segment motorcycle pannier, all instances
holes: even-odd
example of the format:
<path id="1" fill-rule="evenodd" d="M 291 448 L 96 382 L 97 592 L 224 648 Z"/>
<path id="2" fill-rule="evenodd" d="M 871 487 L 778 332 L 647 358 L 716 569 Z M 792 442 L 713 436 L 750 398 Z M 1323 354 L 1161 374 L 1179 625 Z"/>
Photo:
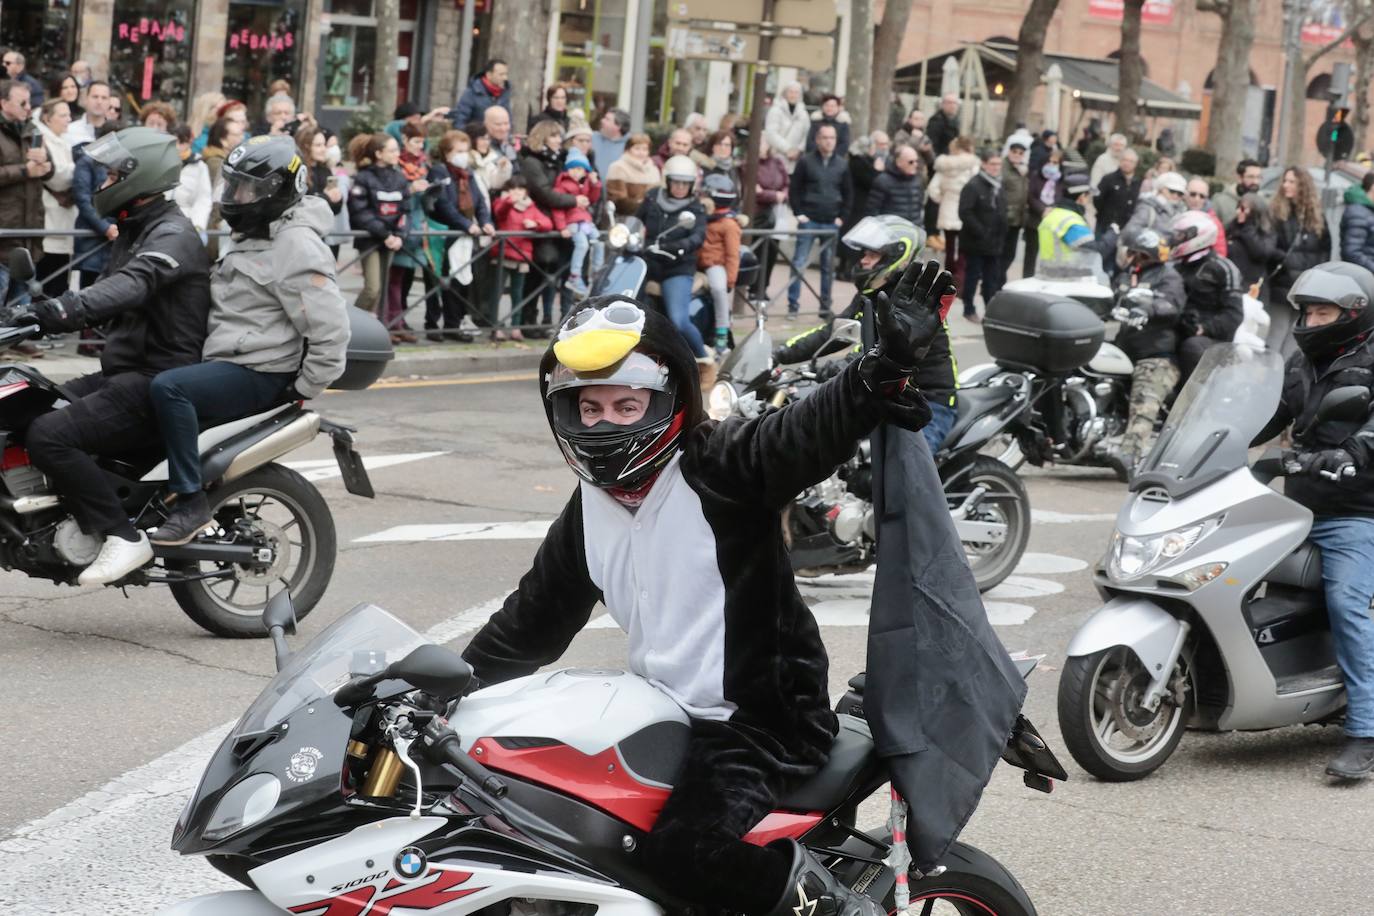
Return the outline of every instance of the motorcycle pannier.
<path id="1" fill-rule="evenodd" d="M 347 309 L 351 335 L 346 354 L 346 362 L 343 374 L 330 385 L 331 389 L 348 390 L 361 390 L 367 388 L 381 377 L 388 363 L 394 356 L 389 333 L 381 322 L 373 315 L 350 305 Z"/>
<path id="2" fill-rule="evenodd" d="M 1044 374 L 1060 374 L 1085 366 L 1096 355 L 1104 339 L 1105 327 L 1101 319 L 1087 306 L 1066 297 L 1044 293 L 1003 291 L 995 295 L 987 306 L 983 326 L 987 349 L 997 364 L 1006 368 L 1035 371 Z"/>

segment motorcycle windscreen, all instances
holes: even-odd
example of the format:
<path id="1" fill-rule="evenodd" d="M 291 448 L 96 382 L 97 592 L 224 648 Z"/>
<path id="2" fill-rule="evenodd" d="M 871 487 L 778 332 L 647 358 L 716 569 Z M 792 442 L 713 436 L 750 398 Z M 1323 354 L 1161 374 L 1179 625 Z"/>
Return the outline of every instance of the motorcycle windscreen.
<path id="1" fill-rule="evenodd" d="M 1279 353 L 1236 343 L 1220 343 L 1209 348 L 1175 402 L 1165 426 L 1129 488 L 1136 492 L 1158 485 L 1175 498 L 1182 497 L 1247 464 L 1249 444 L 1275 414 L 1281 396 L 1284 366 Z"/>
<path id="2" fill-rule="evenodd" d="M 721 377 L 744 383 L 750 383 L 761 374 L 771 368 L 773 346 L 771 336 L 766 330 L 759 328 L 750 334 L 731 351 L 721 365 L 719 371 Z"/>
<path id="3" fill-rule="evenodd" d="M 592 293 L 597 296 L 606 295 L 622 295 L 639 300 L 647 277 L 647 265 L 641 257 L 631 256 L 618 259 L 608 265 L 604 275 L 597 283 Z"/>

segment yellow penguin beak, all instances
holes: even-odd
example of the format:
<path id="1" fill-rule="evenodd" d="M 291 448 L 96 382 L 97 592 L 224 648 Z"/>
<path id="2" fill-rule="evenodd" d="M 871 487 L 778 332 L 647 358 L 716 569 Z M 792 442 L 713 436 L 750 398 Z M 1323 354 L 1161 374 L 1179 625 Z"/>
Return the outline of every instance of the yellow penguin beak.
<path id="1" fill-rule="evenodd" d="M 560 363 L 576 372 L 598 371 L 614 364 L 625 358 L 640 341 L 642 335 L 638 331 L 602 328 L 575 334 L 560 340 L 554 346 L 555 355 Z"/>

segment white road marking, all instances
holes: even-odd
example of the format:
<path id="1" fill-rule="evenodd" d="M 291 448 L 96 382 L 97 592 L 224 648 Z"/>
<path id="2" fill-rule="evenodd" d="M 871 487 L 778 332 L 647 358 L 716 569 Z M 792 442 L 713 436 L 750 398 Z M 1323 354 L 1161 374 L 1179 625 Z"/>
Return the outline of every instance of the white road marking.
<path id="1" fill-rule="evenodd" d="M 355 539 L 356 543 L 486 540 L 533 539 L 543 539 L 553 520 L 526 520 L 505 522 L 429 524 L 401 525 Z"/>
<path id="2" fill-rule="evenodd" d="M 320 481 L 342 477 L 335 458 L 284 462 L 286 466 L 299 472 L 307 479 L 313 481 Z M 391 455 L 363 455 L 363 463 L 366 469 L 370 471 L 386 468 L 445 455 L 448 451 L 431 451 L 433 452 L 410 453 Z"/>
<path id="3" fill-rule="evenodd" d="M 1064 586 L 1052 580 L 1012 575 L 984 594 L 985 599 L 1023 599 L 1047 596 L 1064 592 Z"/>
<path id="4" fill-rule="evenodd" d="M 1023 555 L 1014 572 L 1018 574 L 1038 575 L 1049 574 L 1063 574 L 1075 572 L 1085 569 L 1088 564 L 1081 559 L 1059 555 L 1042 553 L 1032 553 L 1028 552 Z"/>
<path id="5" fill-rule="evenodd" d="M 47 914 L 125 913 L 152 914 L 190 896 L 241 886 L 213 869 L 201 857 L 184 857 L 170 850 L 171 833 L 180 811 L 195 788 L 206 763 L 234 722 L 226 722 L 38 819 L 18 827 L 0 841 L 0 906 L 5 912 L 30 916 Z M 449 642 L 477 629 L 501 606 L 503 599 L 494 599 L 464 610 L 428 629 L 423 636 L 433 642 Z"/>
<path id="6" fill-rule="evenodd" d="M 1032 508 L 1032 515 L 1033 523 L 1052 524 L 1069 524 L 1081 522 L 1114 521 L 1117 517 L 1117 513 L 1090 513 L 1086 514 L 1059 512 L 1060 511 Z"/>

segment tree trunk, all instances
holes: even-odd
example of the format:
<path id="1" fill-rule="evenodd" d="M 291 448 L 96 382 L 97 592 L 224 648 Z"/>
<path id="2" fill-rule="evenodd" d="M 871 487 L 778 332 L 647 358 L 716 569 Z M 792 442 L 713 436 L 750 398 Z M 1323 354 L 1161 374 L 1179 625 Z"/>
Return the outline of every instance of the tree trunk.
<path id="1" fill-rule="evenodd" d="M 1033 0 L 1022 22 L 1018 36 L 1018 47 L 1015 72 L 1012 78 L 1007 98 L 1007 110 L 1003 130 L 1003 137 L 1010 136 L 1019 124 L 1027 120 L 1036 89 L 1040 86 L 1044 44 L 1048 27 L 1057 9 L 1058 0 Z"/>
<path id="2" fill-rule="evenodd" d="M 1134 140 L 1135 126 L 1138 115 L 1140 89 L 1143 77 L 1143 69 L 1140 56 L 1141 23 L 1144 0 L 1124 0 L 1122 15 L 1118 86 L 1118 100 L 1115 112 L 1115 131 Z"/>
<path id="3" fill-rule="evenodd" d="M 914 0 L 887 0 L 882 21 L 873 45 L 870 105 L 871 111 L 870 128 L 884 126 L 891 101 L 892 86 L 899 50 L 906 31 Z"/>
<path id="4" fill-rule="evenodd" d="M 695 101 L 696 61 L 692 60 L 678 59 L 674 68 L 676 83 L 672 90 L 671 101 L 672 109 L 670 123 L 681 126 L 692 112 Z"/>
<path id="5" fill-rule="evenodd" d="M 1283 165 L 1296 165 L 1302 162 L 1305 143 L 1306 90 L 1310 69 L 1323 57 L 1357 35 L 1374 17 L 1374 5 L 1364 0 L 1358 0 L 1347 6 L 1347 26 L 1341 34 L 1309 55 L 1300 57 L 1296 65 L 1292 69 L 1292 86 L 1286 87 L 1284 104 L 1288 106 L 1290 127 L 1283 153 Z"/>
<path id="6" fill-rule="evenodd" d="M 1242 130 L 1249 84 L 1249 58 L 1255 35 L 1256 0 L 1231 0 L 1216 9 L 1222 20 L 1222 29 L 1213 76 L 1212 98 L 1206 145 L 1216 156 L 1216 176 L 1229 177 L 1242 157 Z"/>
<path id="7" fill-rule="evenodd" d="M 513 132 L 521 131 L 532 113 L 542 109 L 542 82 L 545 69 L 546 40 L 550 27 L 550 4 L 545 2 L 498 2 L 493 5 L 490 32 L 490 56 L 507 62 L 510 76 L 512 125 Z"/>
<path id="8" fill-rule="evenodd" d="M 871 74 L 868 68 L 854 64 L 873 59 L 874 34 L 872 22 L 872 0 L 850 0 L 850 65 L 847 70 L 846 84 L 843 90 L 845 107 L 850 116 L 855 137 L 868 134 L 871 121 L 870 112 L 871 107 L 881 109 L 885 121 L 886 111 L 884 99 L 877 96 L 870 96 Z"/>
<path id="9" fill-rule="evenodd" d="M 383 120 L 389 120 L 398 103 L 397 91 L 396 61 L 399 51 L 399 32 L 400 0 L 376 0 L 375 9 L 377 17 L 376 41 L 372 73 L 371 99 Z"/>
<path id="10" fill-rule="evenodd" d="M 1351 124 L 1354 134 L 1356 150 L 1367 150 L 1366 139 L 1370 123 L 1370 82 L 1374 77 L 1374 34 L 1364 38 L 1363 30 L 1354 36 L 1356 51 L 1356 76 L 1354 86 L 1354 105 Z"/>

